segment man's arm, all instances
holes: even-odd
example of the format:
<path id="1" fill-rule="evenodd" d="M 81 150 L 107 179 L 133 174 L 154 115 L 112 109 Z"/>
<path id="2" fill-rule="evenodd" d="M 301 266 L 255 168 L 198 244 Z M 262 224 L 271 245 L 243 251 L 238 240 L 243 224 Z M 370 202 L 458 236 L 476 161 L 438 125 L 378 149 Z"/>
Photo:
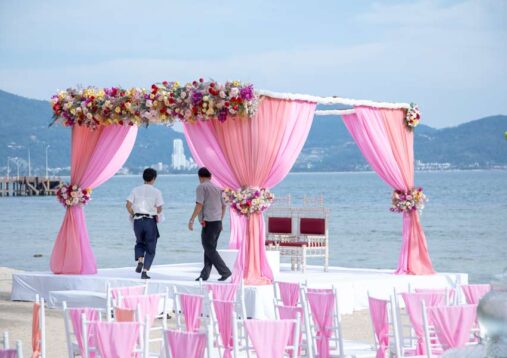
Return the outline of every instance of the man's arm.
<path id="1" fill-rule="evenodd" d="M 226 205 L 222 204 L 222 214 L 221 218 L 223 222 L 225 216 L 226 210 Z"/>
<path id="2" fill-rule="evenodd" d="M 133 216 L 134 216 L 134 212 L 132 207 L 132 203 L 131 202 L 127 200 L 126 203 L 126 208 L 130 215 Z"/>
<path id="3" fill-rule="evenodd" d="M 196 202 L 196 204 L 194 210 L 190 219 L 188 225 L 189 230 L 193 231 L 193 224 L 196 218 L 202 210 L 203 206 L 201 203 Z"/>

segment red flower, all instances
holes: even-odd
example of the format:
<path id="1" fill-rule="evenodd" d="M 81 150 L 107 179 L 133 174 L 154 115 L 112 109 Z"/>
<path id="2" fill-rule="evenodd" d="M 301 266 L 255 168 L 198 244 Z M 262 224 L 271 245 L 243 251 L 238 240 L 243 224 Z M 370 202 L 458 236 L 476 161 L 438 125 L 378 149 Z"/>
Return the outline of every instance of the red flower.
<path id="1" fill-rule="evenodd" d="M 119 120 L 118 123 L 119 125 L 123 125 L 124 124 L 123 120 Z"/>
<path id="2" fill-rule="evenodd" d="M 238 105 L 234 105 L 233 108 L 234 110 L 238 110 L 239 106 L 238 108 Z"/>
<path id="3" fill-rule="evenodd" d="M 211 82 L 213 83 L 210 83 L 210 87 L 213 88 L 215 87 L 215 83 Z"/>
<path id="4" fill-rule="evenodd" d="M 231 104 L 227 101 L 224 103 L 225 107 L 229 107 L 230 105 Z"/>
<path id="5" fill-rule="evenodd" d="M 204 79 L 203 78 L 199 78 L 199 82 L 202 83 L 204 82 Z"/>
<path id="6" fill-rule="evenodd" d="M 168 84 L 168 81 L 164 81 L 161 83 L 165 86 L 169 85 Z"/>

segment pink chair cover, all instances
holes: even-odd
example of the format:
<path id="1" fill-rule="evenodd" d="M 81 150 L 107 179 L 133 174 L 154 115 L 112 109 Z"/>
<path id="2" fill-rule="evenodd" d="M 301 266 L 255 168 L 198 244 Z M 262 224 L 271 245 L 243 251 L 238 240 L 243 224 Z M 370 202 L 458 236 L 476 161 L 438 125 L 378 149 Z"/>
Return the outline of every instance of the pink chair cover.
<path id="1" fill-rule="evenodd" d="M 389 301 L 370 297 L 368 299 L 369 309 L 376 338 L 378 343 L 378 347 L 376 355 L 376 358 L 385 358 L 389 344 L 389 328 L 387 308 Z"/>
<path id="2" fill-rule="evenodd" d="M 203 358 L 206 347 L 207 338 L 205 333 L 193 332 L 186 332 L 171 330 L 166 330 L 164 333 L 166 336 L 171 356 L 175 358 L 183 357 L 188 358 Z"/>
<path id="3" fill-rule="evenodd" d="M 142 285 L 138 285 L 140 286 L 131 286 L 119 287 L 111 288 L 111 295 L 113 299 L 117 299 L 120 294 L 122 297 L 136 295 L 143 295 L 145 291 L 146 286 Z"/>
<path id="4" fill-rule="evenodd" d="M 72 323 L 74 335 L 76 336 L 77 341 L 80 351 L 83 352 L 84 348 L 82 337 L 82 314 L 85 314 L 86 321 L 97 321 L 99 318 L 99 311 L 94 308 L 70 308 L 69 313 L 70 319 Z M 88 343 L 88 347 L 94 347 L 96 346 L 94 326 L 90 324 L 87 331 Z M 89 356 L 93 357 L 96 355 L 92 351 Z"/>
<path id="5" fill-rule="evenodd" d="M 115 321 L 118 322 L 131 322 L 135 321 L 135 310 L 128 309 L 124 309 L 117 307 L 114 308 L 114 313 Z"/>
<path id="6" fill-rule="evenodd" d="M 470 341 L 471 330 L 475 322 L 476 318 L 477 305 L 461 305 L 459 306 L 442 306 L 430 307 L 427 309 L 428 317 L 431 321 L 435 329 L 438 339 L 444 350 L 461 347 Z"/>
<path id="7" fill-rule="evenodd" d="M 222 342 L 224 346 L 224 351 L 223 358 L 231 358 L 232 356 L 233 343 L 232 332 L 233 332 L 232 325 L 232 318 L 234 310 L 234 301 L 213 300 L 213 306 L 216 316 L 217 316 L 218 328 Z"/>
<path id="8" fill-rule="evenodd" d="M 330 352 L 329 341 L 333 333 L 331 328 L 333 325 L 333 316 L 335 312 L 336 302 L 334 292 L 328 293 L 313 292 L 307 291 L 307 297 L 311 312 L 317 331 L 317 335 L 320 339 L 317 340 L 317 349 L 319 358 L 330 358 Z"/>
<path id="9" fill-rule="evenodd" d="M 252 343 L 254 349 L 258 358 L 282 358 L 286 349 L 289 344 L 291 331 L 292 333 L 296 324 L 292 321 L 286 320 L 245 320 L 244 323 L 248 336 Z"/>
<path id="10" fill-rule="evenodd" d="M 32 358 L 38 358 L 40 354 L 40 342 L 41 338 L 40 333 L 40 315 L 39 317 L 40 311 L 40 304 L 35 302 L 33 306 L 32 319 Z"/>
<path id="11" fill-rule="evenodd" d="M 434 289 L 420 288 L 416 288 L 415 291 L 417 293 L 435 293 L 446 294 L 447 291 L 449 295 L 449 300 L 452 302 L 454 299 L 456 295 L 456 289 L 452 288 L 448 289 L 442 288 Z"/>
<path id="12" fill-rule="evenodd" d="M 276 307 L 278 310 L 280 319 L 291 320 L 297 319 L 298 312 L 300 316 L 300 327 L 304 327 L 305 323 L 304 318 L 304 312 L 302 307 L 296 306 L 285 306 L 277 305 Z M 301 355 L 302 348 L 301 344 L 303 339 L 303 331 L 304 330 L 300 329 L 299 336 L 299 343 L 298 356 Z M 292 345 L 294 344 L 294 332 L 295 326 L 291 331 L 289 340 L 289 344 Z M 292 349 L 288 349 L 289 357 L 292 353 Z"/>
<path id="13" fill-rule="evenodd" d="M 139 304 L 140 312 L 140 321 L 144 323 L 146 315 L 150 317 L 150 321 L 152 324 L 156 317 L 159 313 L 159 307 L 160 295 L 139 295 L 135 296 L 130 296 L 122 297 L 122 299 L 119 307 L 122 308 L 132 310 L 136 310 Z"/>
<path id="14" fill-rule="evenodd" d="M 208 283 L 204 286 L 206 286 L 208 290 L 212 293 L 212 298 L 215 300 L 232 301 L 236 300 L 237 291 L 239 285 L 235 283 L 228 283 L 220 284 Z"/>
<path id="15" fill-rule="evenodd" d="M 491 289 L 491 285 L 487 284 L 471 284 L 467 285 L 462 285 L 461 288 L 468 304 L 478 304 L 481 298 L 485 296 Z"/>
<path id="16" fill-rule="evenodd" d="M 402 296 L 405 303 L 407 312 L 411 323 L 417 337 L 417 341 L 416 354 L 419 355 L 425 354 L 424 337 L 424 331 L 422 315 L 422 302 L 425 302 L 426 307 L 440 306 L 444 306 L 446 301 L 445 292 L 443 293 L 402 293 Z M 431 320 L 428 321 L 431 325 Z"/>
<path id="17" fill-rule="evenodd" d="M 17 350 L 15 349 L 0 349 L 0 358 L 19 358 L 17 354 Z"/>
<path id="18" fill-rule="evenodd" d="M 184 123 L 185 135 L 193 157 L 199 165 L 208 167 L 213 175 L 213 181 L 222 188 L 229 187 L 235 189 L 251 186 L 271 188 L 277 184 L 287 175 L 301 151 L 310 129 L 316 104 L 297 100 L 285 100 L 261 97 L 256 115 L 252 118 L 229 118 L 223 124 L 217 120 L 201 121 L 192 124 Z M 264 240 L 264 222 L 262 214 L 252 214 L 247 218 L 230 209 L 231 235 L 229 247 L 239 249 L 239 253 L 233 271 L 233 282 L 238 282 L 242 275 L 246 284 L 269 284 L 274 278 L 266 258 Z"/>
<path id="19" fill-rule="evenodd" d="M 300 292 L 300 287 L 299 283 L 287 282 L 277 282 L 282 302 L 286 306 L 294 306 L 298 305 Z"/>
<path id="20" fill-rule="evenodd" d="M 136 344 L 140 331 L 140 327 L 138 322 L 92 322 L 90 325 L 94 327 L 96 334 L 97 347 L 100 353 L 101 358 L 128 358 L 133 356 Z"/>
<path id="21" fill-rule="evenodd" d="M 92 130 L 86 127 L 76 126 L 72 127 L 71 176 L 71 184 L 78 184 L 82 189 L 89 188 L 94 189 L 110 178 L 120 169 L 127 159 L 133 147 L 137 132 L 137 126 L 129 126 L 111 125 Z M 83 208 L 75 205 L 67 210 L 61 227 L 55 242 L 50 262 L 52 272 L 58 274 L 93 274 L 97 272 L 95 258 L 90 245 Z"/>
<path id="22" fill-rule="evenodd" d="M 404 120 L 404 109 L 388 109 L 359 106 L 355 108 L 355 113 L 342 116 L 345 124 L 362 153 L 375 172 L 380 176 L 382 180 L 395 189 L 400 190 L 408 190 L 414 188 L 413 131 L 407 129 Z M 402 246 L 396 274 L 433 274 L 434 272 L 427 248 L 426 240 L 417 210 L 403 214 L 403 223 Z"/>
<path id="23" fill-rule="evenodd" d="M 180 297 L 181 307 L 185 320 L 186 330 L 190 332 L 194 332 L 199 330 L 201 321 L 200 319 L 202 311 L 203 300 L 203 296 L 197 295 L 186 294 L 182 294 L 178 297 Z"/>

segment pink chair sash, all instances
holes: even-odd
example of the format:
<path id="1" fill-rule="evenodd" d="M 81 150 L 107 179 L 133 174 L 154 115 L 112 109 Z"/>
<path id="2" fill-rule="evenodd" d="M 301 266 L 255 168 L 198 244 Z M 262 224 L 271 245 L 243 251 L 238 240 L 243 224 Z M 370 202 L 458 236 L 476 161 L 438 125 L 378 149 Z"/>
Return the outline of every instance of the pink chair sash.
<path id="1" fill-rule="evenodd" d="M 370 297 L 368 299 L 370 313 L 375 334 L 378 343 L 378 347 L 376 355 L 376 358 L 385 358 L 387 350 L 389 346 L 389 327 L 387 310 L 387 306 L 389 301 Z"/>
<path id="2" fill-rule="evenodd" d="M 277 282 L 282 302 L 286 306 L 294 306 L 298 305 L 300 292 L 300 287 L 299 283 L 285 282 Z"/>
<path id="3" fill-rule="evenodd" d="M 69 313 L 70 319 L 72 323 L 74 334 L 76 337 L 79 348 L 82 353 L 84 348 L 82 337 L 82 314 L 85 314 L 86 321 L 97 321 L 99 318 L 99 311 L 94 308 L 70 308 Z M 87 329 L 88 345 L 90 347 L 96 347 L 94 326 L 90 324 Z M 96 356 L 92 351 L 90 354 L 91 357 Z"/>
<path id="4" fill-rule="evenodd" d="M 481 298 L 485 296 L 491 289 L 491 285 L 487 284 L 472 284 L 468 285 L 462 285 L 461 288 L 465 296 L 466 300 L 468 304 L 478 304 Z"/>
<path id="5" fill-rule="evenodd" d="M 0 358 L 19 358 L 17 354 L 17 350 L 15 349 L 0 349 Z"/>
<path id="6" fill-rule="evenodd" d="M 164 333 L 166 337 L 169 347 L 165 348 L 170 351 L 170 356 L 176 358 L 180 357 L 191 358 L 203 358 L 205 349 L 206 348 L 207 338 L 205 333 L 176 331 L 172 330 L 166 330 Z"/>
<path id="7" fill-rule="evenodd" d="M 111 295 L 113 299 L 117 299 L 120 293 L 122 297 L 129 296 L 143 295 L 145 291 L 145 287 L 146 286 L 143 285 L 139 286 L 131 286 L 121 287 L 111 288 Z"/>
<path id="8" fill-rule="evenodd" d="M 124 309 L 116 307 L 114 309 L 114 315 L 116 322 L 131 322 L 135 321 L 135 310 L 125 309 Z"/>
<path id="9" fill-rule="evenodd" d="M 136 296 L 130 296 L 122 297 L 122 300 L 120 304 L 120 308 L 132 310 L 136 310 L 139 304 L 140 312 L 140 317 L 139 318 L 141 322 L 144 322 L 146 316 L 149 316 L 152 324 L 159 312 L 159 307 L 160 295 L 138 295 Z"/>
<path id="10" fill-rule="evenodd" d="M 424 331 L 422 315 L 422 303 L 424 300 L 426 307 L 441 306 L 445 305 L 446 298 L 445 293 L 402 293 L 402 294 L 411 323 L 417 337 L 417 341 L 416 354 L 419 355 L 425 354 L 424 339 Z M 428 321 L 431 325 L 431 320 Z"/>
<path id="11" fill-rule="evenodd" d="M 463 305 L 459 306 L 442 306 L 430 307 L 427 309 L 428 315 L 435 329 L 439 341 L 442 345 L 444 350 L 461 347 L 470 341 L 470 333 L 476 319 L 477 305 Z"/>
<path id="12" fill-rule="evenodd" d="M 247 333 L 252 343 L 254 349 L 258 358 L 282 358 L 289 342 L 291 331 L 292 333 L 295 325 L 294 321 L 284 320 L 245 320 L 244 323 Z"/>
<path id="13" fill-rule="evenodd" d="M 298 312 L 300 316 L 300 327 L 304 327 L 305 323 L 304 318 L 304 312 L 302 307 L 296 306 L 285 306 L 277 305 L 276 307 L 278 310 L 280 319 L 290 320 L 293 319 L 297 319 Z M 304 330 L 300 329 L 299 336 L 299 344 L 298 355 L 301 355 L 302 348 L 301 344 L 303 339 L 303 331 Z M 294 345 L 294 332 L 295 326 L 290 334 L 289 344 Z M 288 349 L 289 356 L 292 356 L 292 349 Z"/>
<path id="14" fill-rule="evenodd" d="M 224 351 L 223 358 L 231 358 L 232 356 L 231 352 L 233 347 L 232 331 L 232 318 L 234 310 L 234 302 L 232 301 L 213 300 L 213 306 L 217 319 L 218 324 L 218 328 L 222 342 L 224 347 Z"/>
<path id="15" fill-rule="evenodd" d="M 317 341 L 317 349 L 319 358 L 330 358 L 330 352 L 329 341 L 332 335 L 333 316 L 335 312 L 336 305 L 334 292 L 329 293 L 313 292 L 309 289 L 307 293 L 307 297 L 313 319 L 317 329 L 317 335 L 319 338 Z"/>
<path id="16" fill-rule="evenodd" d="M 38 358 L 40 354 L 40 341 L 41 340 L 40 333 L 40 324 L 39 320 L 40 308 L 40 304 L 38 303 L 34 303 L 33 307 L 32 318 L 32 357 L 34 358 Z"/>
<path id="17" fill-rule="evenodd" d="M 189 332 L 195 332 L 199 330 L 201 321 L 200 319 L 202 311 L 203 300 L 203 296 L 186 294 L 182 294 L 178 297 L 180 297 L 181 307 L 185 320 L 186 330 Z"/>
<path id="18" fill-rule="evenodd" d="M 135 349 L 136 341 L 138 340 L 140 328 L 139 323 L 135 322 L 93 322 L 89 325 L 94 327 L 96 333 L 97 347 L 100 353 L 101 358 L 124 358 L 132 357 Z"/>
<path id="19" fill-rule="evenodd" d="M 421 288 L 416 288 L 415 291 L 415 293 L 429 293 L 446 294 L 448 291 L 449 296 L 449 300 L 452 302 L 454 299 L 456 294 L 456 290 L 453 288 L 448 289 L 442 288 L 433 289 Z"/>
<path id="20" fill-rule="evenodd" d="M 218 284 L 214 284 L 210 283 L 205 285 L 212 294 L 212 298 L 215 300 L 231 301 L 235 301 L 237 293 L 238 288 L 238 284 L 232 283 Z"/>

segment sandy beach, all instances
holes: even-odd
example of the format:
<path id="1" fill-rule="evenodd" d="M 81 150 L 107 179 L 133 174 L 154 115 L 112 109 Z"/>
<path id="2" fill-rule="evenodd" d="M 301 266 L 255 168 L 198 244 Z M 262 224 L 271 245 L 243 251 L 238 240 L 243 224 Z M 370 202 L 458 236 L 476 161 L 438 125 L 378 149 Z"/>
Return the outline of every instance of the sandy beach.
<path id="1" fill-rule="evenodd" d="M 18 339 L 22 341 L 24 354 L 28 356 L 31 350 L 32 302 L 25 302 L 11 301 L 10 296 L 12 284 L 12 273 L 17 271 L 12 269 L 4 267 L 0 267 L 0 334 L 7 330 L 9 333 L 11 345 Z M 51 358 L 67 357 L 67 352 L 65 338 L 65 331 L 63 317 L 61 311 L 56 309 L 46 309 L 46 318 L 47 356 Z M 369 315 L 367 311 L 363 310 L 350 315 L 346 315 L 342 316 L 343 329 L 345 340 L 351 340 L 372 343 L 372 333 Z"/>

